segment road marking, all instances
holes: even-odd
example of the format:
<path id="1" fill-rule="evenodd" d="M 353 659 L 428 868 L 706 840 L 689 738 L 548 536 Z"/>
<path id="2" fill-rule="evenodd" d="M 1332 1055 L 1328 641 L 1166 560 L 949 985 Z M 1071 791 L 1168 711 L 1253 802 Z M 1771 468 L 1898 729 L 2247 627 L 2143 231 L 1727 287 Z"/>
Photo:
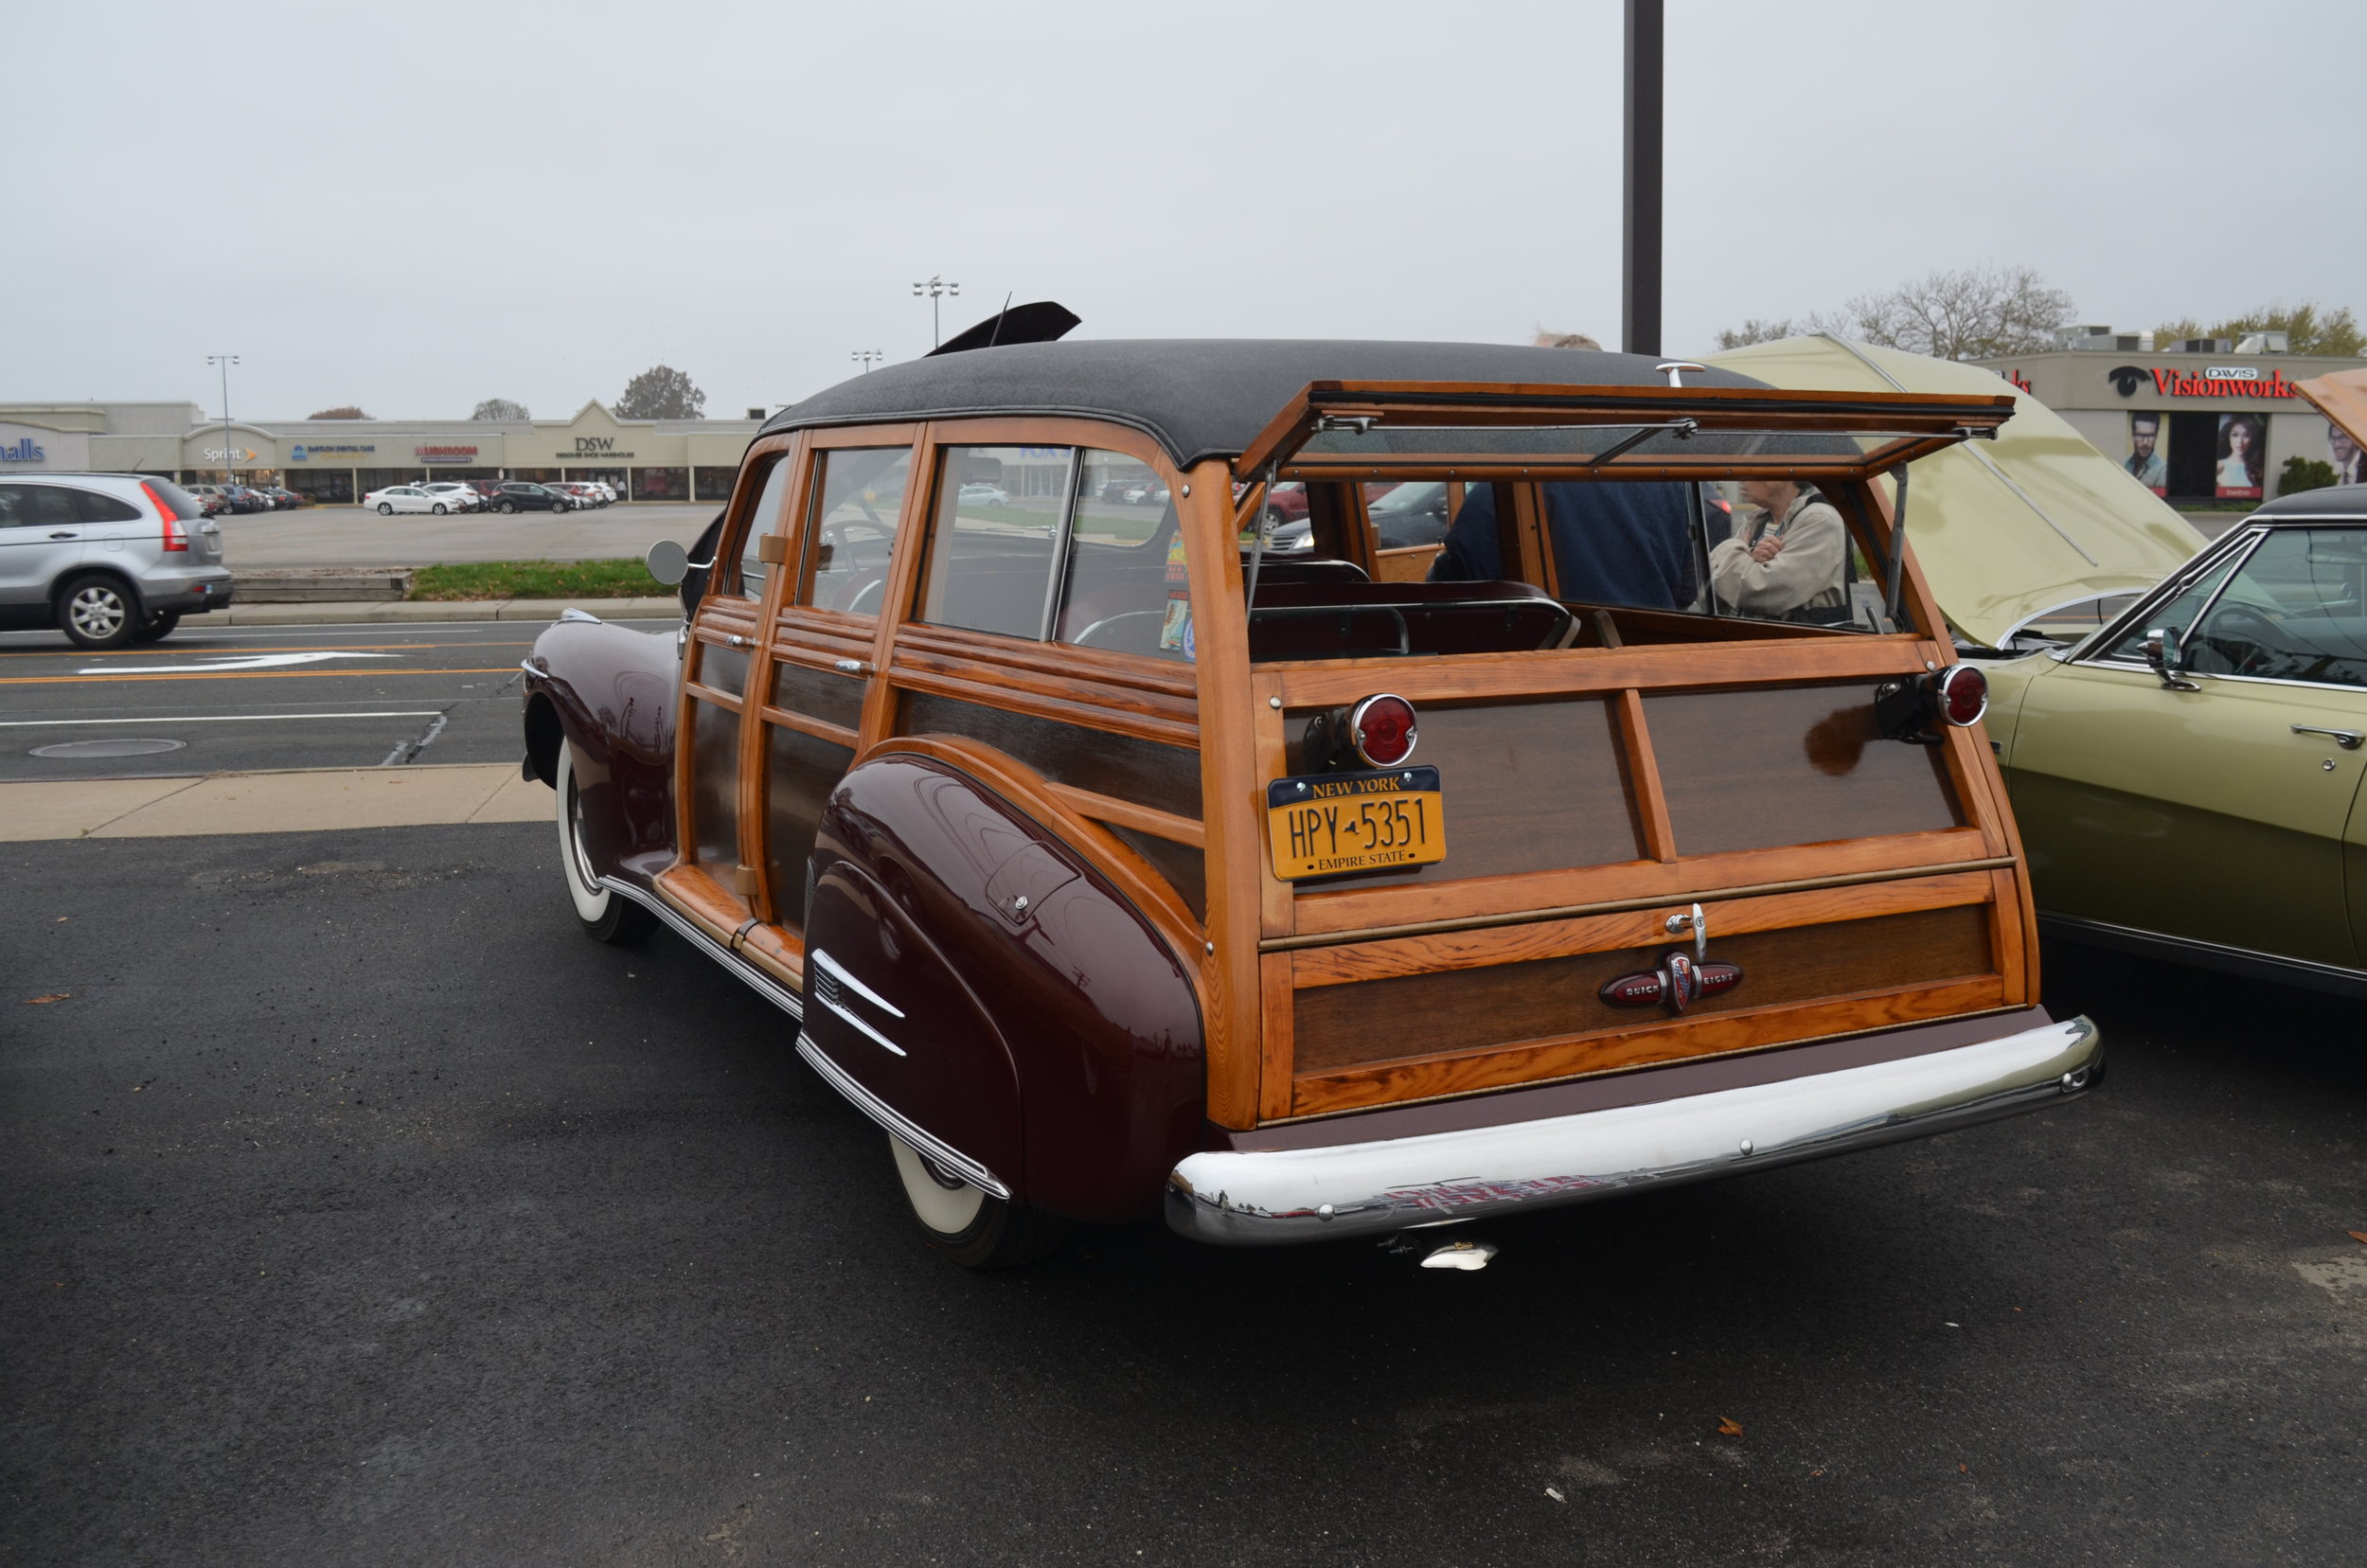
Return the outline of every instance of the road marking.
<path id="1" fill-rule="evenodd" d="M 258 654 L 240 654 L 198 665 L 180 664 L 133 667 L 92 667 L 76 670 L 80 675 L 178 673 L 196 671 L 266 668 L 318 663 L 336 658 L 391 659 L 400 656 L 395 653 L 324 650 Z"/>
<path id="2" fill-rule="evenodd" d="M 351 670 L 300 669 L 184 671 L 177 673 L 36 676 L 32 677 L 0 677 L 0 685 L 87 684 L 113 681 L 128 684 L 150 681 L 264 679 L 345 678 L 446 675 L 467 673 L 512 673 L 510 667 L 431 669 L 414 668 L 392 669 L 375 667 Z"/>
<path id="3" fill-rule="evenodd" d="M 366 650 L 409 651 L 487 647 L 531 647 L 532 639 L 511 641 L 469 642 L 450 641 L 425 641 L 390 644 L 355 644 L 289 651 L 334 652 Z M 139 650 L 79 651 L 81 658 L 135 657 L 155 657 L 158 650 L 149 648 Z M 37 650 L 28 651 L 0 653 L 0 658 L 22 659 L 65 657 L 65 653 L 56 650 Z M 240 649 L 192 649 L 193 653 L 198 651 L 238 653 Z"/>
<path id="4" fill-rule="evenodd" d="M 139 724 L 163 726 L 192 722 L 248 722 L 306 719 L 377 719 L 401 717 L 435 717 L 442 710 L 386 710 L 381 711 L 336 713 L 293 713 L 242 716 L 195 716 L 184 715 L 160 718 L 133 719 L 120 718 L 0 722 L 0 727 L 68 727 L 101 724 Z"/>

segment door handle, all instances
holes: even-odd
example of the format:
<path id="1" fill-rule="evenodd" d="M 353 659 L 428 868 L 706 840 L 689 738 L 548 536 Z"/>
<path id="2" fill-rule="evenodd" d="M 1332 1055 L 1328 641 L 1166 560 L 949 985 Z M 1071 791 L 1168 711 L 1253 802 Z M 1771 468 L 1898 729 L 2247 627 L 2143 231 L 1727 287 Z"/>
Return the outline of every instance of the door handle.
<path id="1" fill-rule="evenodd" d="M 2299 724 L 2292 724 L 2289 729 L 2296 735 L 2319 735 L 2334 739 L 2340 748 L 2347 751 L 2358 749 L 2367 737 L 2360 732 Z"/>
<path id="2" fill-rule="evenodd" d="M 49 534 L 49 538 L 54 541 L 71 540 L 79 538 L 79 533 L 70 531 L 57 531 Z"/>

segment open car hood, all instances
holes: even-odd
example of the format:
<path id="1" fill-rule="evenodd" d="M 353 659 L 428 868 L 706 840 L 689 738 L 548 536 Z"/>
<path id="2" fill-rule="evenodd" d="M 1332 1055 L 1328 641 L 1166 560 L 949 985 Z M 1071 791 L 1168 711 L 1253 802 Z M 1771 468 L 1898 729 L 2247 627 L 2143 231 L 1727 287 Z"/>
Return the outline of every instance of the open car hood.
<path id="1" fill-rule="evenodd" d="M 2360 445 L 2367 446 L 2367 370 L 2352 370 L 2333 373 L 2295 383 L 2295 390 Z"/>
<path id="2" fill-rule="evenodd" d="M 2049 611 L 2094 597 L 2147 589 L 2202 547 L 2203 536 L 2055 413 L 1987 369 L 1818 335 L 1780 340 L 1704 356 L 1706 362 L 1791 390 L 2014 394 L 2015 413 L 1993 440 L 1938 451 L 1914 464 L 1906 522 L 1912 551 L 1949 621 L 1976 641 L 1997 646 L 2018 627 Z"/>

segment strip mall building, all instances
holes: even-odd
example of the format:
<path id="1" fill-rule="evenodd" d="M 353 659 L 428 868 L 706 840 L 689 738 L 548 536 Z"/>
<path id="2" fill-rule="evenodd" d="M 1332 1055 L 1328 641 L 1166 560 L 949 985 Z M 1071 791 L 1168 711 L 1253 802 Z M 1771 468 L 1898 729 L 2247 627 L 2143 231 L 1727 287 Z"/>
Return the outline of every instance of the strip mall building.
<path id="1" fill-rule="evenodd" d="M 760 419 L 620 420 L 596 401 L 566 420 L 470 421 L 344 420 L 209 421 L 196 403 L 0 403 L 0 472 L 85 471 L 143 472 L 187 482 L 278 483 L 319 503 L 345 503 L 383 486 L 436 477 L 604 480 L 632 501 L 726 501 L 741 456 Z"/>
<path id="2" fill-rule="evenodd" d="M 2293 383 L 2367 365 L 2366 359 L 2237 352 L 2228 340 L 2186 340 L 2162 352 L 2139 347 L 2149 339 L 2095 330 L 2059 351 L 1982 362 L 2058 413 L 2091 443 L 2173 503 L 2245 503 L 2275 497 L 2288 457 L 2328 463 L 2340 482 L 2367 482 L 2360 452 L 2293 389 Z"/>

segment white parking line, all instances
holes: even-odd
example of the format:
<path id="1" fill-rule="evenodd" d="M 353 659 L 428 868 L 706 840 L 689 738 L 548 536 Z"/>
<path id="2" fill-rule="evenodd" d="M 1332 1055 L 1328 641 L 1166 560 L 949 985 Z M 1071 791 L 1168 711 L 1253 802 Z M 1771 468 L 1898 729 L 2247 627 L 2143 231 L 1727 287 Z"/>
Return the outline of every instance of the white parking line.
<path id="1" fill-rule="evenodd" d="M 216 722 L 313 719 L 372 719 L 436 716 L 441 710 L 386 710 L 380 711 L 331 713 L 288 713 L 239 716 L 204 716 L 179 715 L 158 718 L 66 719 L 62 720 L 0 722 L 0 727 L 61 727 L 103 724 L 133 724 L 169 725 L 192 722 Z"/>
<path id="2" fill-rule="evenodd" d="M 241 654 L 197 664 L 180 664 L 130 667 L 90 667 L 76 670 L 79 675 L 121 675 L 269 668 L 318 663 L 333 659 L 391 659 L 400 657 L 395 653 L 356 650 L 310 650 L 276 653 Z"/>

